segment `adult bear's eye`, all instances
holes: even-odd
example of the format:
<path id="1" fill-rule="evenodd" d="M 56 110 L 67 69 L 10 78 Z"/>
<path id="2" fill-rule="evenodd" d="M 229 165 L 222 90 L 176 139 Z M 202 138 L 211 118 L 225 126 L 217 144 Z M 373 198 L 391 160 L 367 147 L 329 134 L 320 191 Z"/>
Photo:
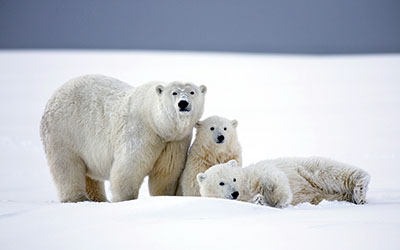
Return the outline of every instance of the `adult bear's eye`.
<path id="1" fill-rule="evenodd" d="M 177 94 L 177 92 L 173 92 L 172 95 L 176 96 Z"/>
<path id="2" fill-rule="evenodd" d="M 211 127 L 210 130 L 213 131 L 214 129 L 214 127 Z"/>
<path id="3" fill-rule="evenodd" d="M 193 91 L 191 91 L 190 94 L 193 95 L 196 93 Z"/>
<path id="4" fill-rule="evenodd" d="M 224 182 L 220 182 L 219 184 L 220 186 L 224 186 Z"/>
<path id="5" fill-rule="evenodd" d="M 224 128 L 225 132 L 227 129 L 225 126 Z"/>
<path id="6" fill-rule="evenodd" d="M 233 178 L 233 182 L 236 182 L 236 178 Z"/>

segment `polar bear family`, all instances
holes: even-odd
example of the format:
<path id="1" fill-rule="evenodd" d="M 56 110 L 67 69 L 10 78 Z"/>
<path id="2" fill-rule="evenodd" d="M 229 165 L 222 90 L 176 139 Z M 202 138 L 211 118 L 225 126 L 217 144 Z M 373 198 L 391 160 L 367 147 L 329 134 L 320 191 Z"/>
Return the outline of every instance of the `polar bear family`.
<path id="1" fill-rule="evenodd" d="M 41 122 L 41 136 L 51 173 L 61 202 L 98 201 L 107 201 L 103 182 L 109 179 L 113 202 L 136 199 L 144 177 L 149 176 L 149 189 L 151 195 L 171 195 L 208 196 L 242 200 L 264 205 L 279 207 L 306 202 L 316 204 L 323 199 L 332 200 L 344 200 L 360 204 L 364 203 L 369 177 L 365 171 L 351 166 L 321 158 L 301 159 L 282 159 L 263 162 L 241 169 L 241 147 L 236 133 L 237 121 L 215 116 L 199 121 L 203 113 L 207 87 L 187 82 L 150 82 L 134 88 L 129 85 L 114 78 L 98 75 L 87 75 L 70 80 L 59 88 L 48 101 Z M 197 131 L 195 139 L 191 147 L 192 131 L 195 126 Z"/>

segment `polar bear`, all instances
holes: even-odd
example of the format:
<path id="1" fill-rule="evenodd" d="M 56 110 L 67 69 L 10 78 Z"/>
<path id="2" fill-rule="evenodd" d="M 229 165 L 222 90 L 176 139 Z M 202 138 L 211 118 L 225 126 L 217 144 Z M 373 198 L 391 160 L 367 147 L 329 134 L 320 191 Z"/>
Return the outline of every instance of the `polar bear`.
<path id="1" fill-rule="evenodd" d="M 109 179 L 113 201 L 123 201 L 137 198 L 139 189 L 145 176 L 149 176 L 149 187 L 151 195 L 175 195 L 179 177 L 183 169 L 194 126 L 203 113 L 205 96 L 207 88 L 203 85 L 199 87 L 189 82 L 151 82 L 134 88 L 123 82 L 110 77 L 99 75 L 87 75 L 70 80 L 59 88 L 48 102 L 41 123 L 41 136 L 48 162 L 61 202 L 96 201 L 106 201 L 104 190 L 104 181 Z"/>
<path id="2" fill-rule="evenodd" d="M 204 120 L 196 123 L 196 137 L 190 149 L 186 164 L 179 181 L 179 186 L 177 191 L 177 195 L 192 196 L 200 196 L 199 188 L 196 179 L 197 174 L 205 171 L 212 166 L 218 164 L 227 162 L 234 159 L 240 166 L 242 161 L 242 152 L 236 130 L 238 124 L 237 120 L 231 120 L 218 116 L 211 116 Z"/>
<path id="3" fill-rule="evenodd" d="M 367 189 L 370 178 L 369 174 L 362 169 L 322 157 L 310 157 L 308 158 L 282 158 L 271 160 L 262 161 L 250 166 L 243 168 L 239 167 L 233 159 L 227 163 L 214 166 L 205 172 L 197 175 L 201 195 L 207 197 L 212 197 L 234 199 L 275 207 L 285 207 L 291 204 L 296 205 L 300 203 L 308 202 L 312 204 L 319 204 L 323 199 L 331 201 L 335 200 L 352 202 L 356 204 L 365 204 Z"/>

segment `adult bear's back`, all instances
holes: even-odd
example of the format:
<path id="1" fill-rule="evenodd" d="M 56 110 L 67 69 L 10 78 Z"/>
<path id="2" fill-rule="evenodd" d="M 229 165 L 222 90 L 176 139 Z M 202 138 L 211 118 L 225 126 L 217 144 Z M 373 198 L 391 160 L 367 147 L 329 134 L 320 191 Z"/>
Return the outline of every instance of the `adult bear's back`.
<path id="1" fill-rule="evenodd" d="M 108 154 L 112 150 L 109 135 L 112 134 L 110 130 L 114 129 L 115 125 L 110 124 L 118 117 L 124 115 L 118 112 L 121 103 L 128 91 L 133 89 L 133 87 L 121 81 L 114 78 L 100 75 L 84 75 L 70 80 L 57 89 L 46 105 L 45 111 L 42 118 L 40 131 L 46 153 L 48 152 L 47 148 L 56 146 L 63 147 L 82 153 L 81 157 L 87 161 L 98 161 L 89 156 L 99 154 L 97 153 Z M 96 152 L 100 148 L 105 152 Z"/>

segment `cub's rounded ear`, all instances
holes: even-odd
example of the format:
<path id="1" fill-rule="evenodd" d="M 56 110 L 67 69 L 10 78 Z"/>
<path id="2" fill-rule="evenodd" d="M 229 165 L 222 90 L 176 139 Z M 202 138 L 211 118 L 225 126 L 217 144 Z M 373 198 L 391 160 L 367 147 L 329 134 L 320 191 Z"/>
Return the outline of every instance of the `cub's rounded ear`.
<path id="1" fill-rule="evenodd" d="M 203 122 L 199 121 L 195 124 L 195 128 L 197 129 L 202 127 L 202 123 Z"/>
<path id="2" fill-rule="evenodd" d="M 238 121 L 236 120 L 232 120 L 231 122 L 234 128 L 237 128 L 238 124 Z"/>
<path id="3" fill-rule="evenodd" d="M 164 90 L 164 87 L 161 85 L 157 85 L 155 89 L 157 94 L 160 95 L 161 95 Z"/>
<path id="4" fill-rule="evenodd" d="M 207 87 L 205 85 L 201 85 L 200 87 L 201 93 L 206 94 L 207 90 Z"/>
<path id="5" fill-rule="evenodd" d="M 233 167 L 239 166 L 238 165 L 236 160 L 231 160 L 226 163 Z"/>
<path id="6" fill-rule="evenodd" d="M 206 175 L 204 173 L 200 173 L 197 175 L 197 179 L 198 183 L 202 183 L 206 178 Z"/>

